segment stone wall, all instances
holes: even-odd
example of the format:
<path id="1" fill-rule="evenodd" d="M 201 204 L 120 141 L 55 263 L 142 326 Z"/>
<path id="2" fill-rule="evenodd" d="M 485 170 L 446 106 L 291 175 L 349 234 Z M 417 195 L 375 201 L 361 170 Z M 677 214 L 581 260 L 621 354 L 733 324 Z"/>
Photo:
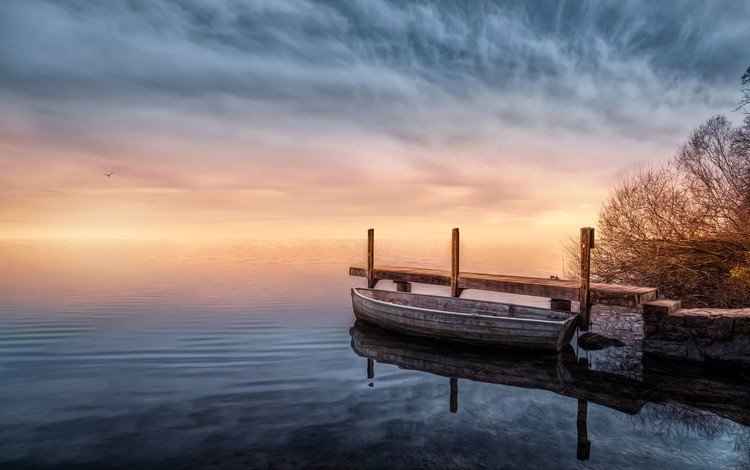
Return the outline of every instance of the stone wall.
<path id="1" fill-rule="evenodd" d="M 648 354 L 699 361 L 725 361 L 741 363 L 750 365 L 750 309 L 680 309 L 680 301 L 660 300 L 643 304 L 643 328 L 644 332 L 643 351 Z"/>

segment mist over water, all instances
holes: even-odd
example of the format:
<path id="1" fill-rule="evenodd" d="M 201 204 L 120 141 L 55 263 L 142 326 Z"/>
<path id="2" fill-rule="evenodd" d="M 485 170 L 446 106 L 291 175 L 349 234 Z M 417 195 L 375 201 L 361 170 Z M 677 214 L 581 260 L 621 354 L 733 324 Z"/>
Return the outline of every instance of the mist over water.
<path id="1" fill-rule="evenodd" d="M 364 285 L 364 279 L 348 277 L 348 266 L 365 264 L 365 240 L 344 241 L 123 242 L 51 242 L 21 241 L 0 243 L 0 457 L 2 468 L 47 466 L 112 467 L 317 467 L 576 467 L 723 468 L 748 462 L 745 426 L 706 412 L 699 413 L 708 428 L 675 427 L 664 433 L 666 417 L 696 412 L 676 404 L 647 404 L 634 416 L 592 403 L 588 404 L 588 438 L 592 441 L 590 461 L 576 460 L 578 400 L 547 391 L 459 379 L 458 412 L 451 414 L 449 378 L 376 361 L 374 379 L 367 379 L 367 361 L 352 349 L 350 287 Z M 462 270 L 541 276 L 562 274 L 560 249 L 529 246 L 462 245 Z M 376 263 L 449 267 L 448 241 L 376 241 Z M 414 292 L 447 293 L 447 288 L 414 286 Z M 501 300 L 508 296 L 468 291 L 466 295 Z M 527 303 L 543 305 L 545 300 L 526 298 Z M 378 287 L 393 289 L 392 284 L 383 281 Z"/>

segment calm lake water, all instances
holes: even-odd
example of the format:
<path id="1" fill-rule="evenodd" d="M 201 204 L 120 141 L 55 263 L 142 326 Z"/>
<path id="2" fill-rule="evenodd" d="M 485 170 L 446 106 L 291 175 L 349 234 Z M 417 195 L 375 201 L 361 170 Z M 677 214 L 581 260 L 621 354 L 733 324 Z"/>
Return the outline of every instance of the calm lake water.
<path id="1" fill-rule="evenodd" d="M 554 357 L 528 360 L 417 341 L 354 324 L 349 288 L 365 284 L 363 279 L 349 277 L 347 267 L 365 260 L 365 241 L 164 243 L 160 242 L 0 242 L 0 468 L 66 466 L 82 468 L 121 467 L 385 468 L 522 467 L 545 468 L 721 468 L 746 466 L 750 460 L 750 431 L 743 424 L 743 398 L 705 399 L 708 404 L 685 397 L 681 385 L 701 382 L 699 375 L 664 386 L 658 377 L 644 389 L 629 382 L 604 390 L 607 380 L 577 369 L 576 355 L 588 358 L 592 371 L 608 357 L 570 349 L 566 361 Z M 561 273 L 560 250 L 530 246 L 499 249 L 491 246 L 463 246 L 461 268 L 543 276 Z M 448 243 L 377 241 L 376 261 L 448 267 Z M 622 369 L 640 380 L 650 374 L 629 364 Z M 415 286 L 415 292 L 444 292 L 443 288 Z M 374 377 L 368 378 L 368 357 L 372 359 Z M 530 304 L 545 305 L 542 299 L 526 299 Z M 452 394 L 450 376 L 457 376 Z M 703 390 L 717 389 L 712 381 Z"/>

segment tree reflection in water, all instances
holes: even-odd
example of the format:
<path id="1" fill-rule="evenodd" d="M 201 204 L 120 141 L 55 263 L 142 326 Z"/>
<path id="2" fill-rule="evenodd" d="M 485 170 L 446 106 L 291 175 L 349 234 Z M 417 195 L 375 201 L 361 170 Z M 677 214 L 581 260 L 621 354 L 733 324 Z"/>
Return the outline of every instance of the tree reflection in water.
<path id="1" fill-rule="evenodd" d="M 726 436 L 734 441 L 735 450 L 744 457 L 744 462 L 738 462 L 740 466 L 750 468 L 750 428 L 723 418 L 712 413 L 682 404 L 670 403 L 663 404 L 647 403 L 637 415 L 623 415 L 625 420 L 635 429 L 646 432 L 651 432 L 656 436 L 684 441 L 690 439 L 712 440 Z"/>

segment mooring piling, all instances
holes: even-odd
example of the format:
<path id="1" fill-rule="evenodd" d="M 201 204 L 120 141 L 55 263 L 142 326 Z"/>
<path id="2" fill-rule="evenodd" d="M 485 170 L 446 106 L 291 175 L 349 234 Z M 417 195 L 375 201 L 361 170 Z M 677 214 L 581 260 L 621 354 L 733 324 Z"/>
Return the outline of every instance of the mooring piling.
<path id="1" fill-rule="evenodd" d="M 581 316 L 579 326 L 582 331 L 589 331 L 591 303 L 590 294 L 590 265 L 591 249 L 594 248 L 594 229 L 590 227 L 584 227 L 580 229 L 580 291 L 579 300 L 580 304 L 579 311 Z"/>
<path id="2" fill-rule="evenodd" d="M 368 288 L 374 288 L 378 281 L 374 278 L 374 229 L 370 228 L 368 231 L 367 259 L 367 280 Z"/>
<path id="3" fill-rule="evenodd" d="M 451 252 L 451 297 L 459 297 L 463 289 L 458 288 L 459 270 L 459 251 L 460 247 L 459 230 L 458 228 L 453 228 L 452 233 Z"/>

